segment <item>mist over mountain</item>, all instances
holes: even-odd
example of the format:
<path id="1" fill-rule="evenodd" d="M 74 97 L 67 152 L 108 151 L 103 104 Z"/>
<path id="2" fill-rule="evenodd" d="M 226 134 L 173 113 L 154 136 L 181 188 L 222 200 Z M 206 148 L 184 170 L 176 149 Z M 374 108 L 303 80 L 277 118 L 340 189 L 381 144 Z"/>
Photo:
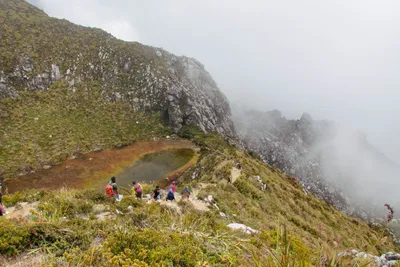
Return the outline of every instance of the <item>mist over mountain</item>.
<path id="1" fill-rule="evenodd" d="M 277 110 L 264 112 L 242 108 L 238 105 L 233 105 L 233 116 L 238 134 L 247 148 L 258 153 L 268 163 L 278 167 L 290 175 L 299 179 L 303 183 L 304 187 L 347 213 L 357 215 L 357 206 L 379 215 L 384 203 L 390 203 L 399 205 L 398 190 L 400 183 L 398 176 L 400 170 L 399 166 L 388 158 L 370 143 L 365 133 L 358 132 L 344 127 L 338 123 L 324 120 L 313 120 L 311 116 L 305 112 L 299 120 L 288 120 Z"/>
<path id="2" fill-rule="evenodd" d="M 398 138 L 400 131 L 399 123 L 400 119 L 398 63 L 400 38 L 397 32 L 400 19 L 396 11 L 400 9 L 400 1 L 392 0 L 381 2 L 372 0 L 332 1 L 323 3 L 319 0 L 297 1 L 250 0 L 245 2 L 236 0 L 206 0 L 193 3 L 182 0 L 157 1 L 157 9 L 151 1 L 129 0 L 104 1 L 100 0 L 31 0 L 51 16 L 67 19 L 77 24 L 101 28 L 126 41 L 135 41 L 163 48 L 175 54 L 193 57 L 200 61 L 212 75 L 221 90 L 233 102 L 240 102 L 261 111 L 279 109 L 287 118 L 299 119 L 304 111 L 311 113 L 316 120 L 333 120 L 347 127 L 352 127 L 366 132 L 371 143 L 393 160 L 398 162 L 397 153 L 400 149 Z"/>
<path id="3" fill-rule="evenodd" d="M 242 42 L 221 43 L 218 24 L 205 30 L 216 38 L 210 42 L 202 29 L 218 17 L 232 19 L 231 6 L 236 12 L 245 13 L 265 3 L 255 1 L 256 5 L 233 1 L 191 2 L 178 0 L 153 2 L 86 0 L 32 0 L 33 5 L 23 0 L 0 0 L 0 266 L 116 266 L 371 266 L 393 266 L 400 261 L 399 245 L 400 221 L 391 206 L 382 204 L 396 200 L 398 166 L 376 148 L 364 132 L 351 130 L 337 122 L 319 119 L 325 114 L 319 112 L 317 121 L 308 113 L 289 120 L 278 110 L 243 109 L 230 103 L 213 77 L 216 67 L 230 79 L 231 88 L 243 96 L 239 104 L 273 102 L 278 94 L 299 96 L 270 85 L 261 79 L 268 70 L 244 60 L 247 56 L 266 62 L 262 52 L 252 49 L 255 35 L 250 30 L 248 42 L 239 34 L 233 36 Z M 185 47 L 195 47 L 210 59 L 221 60 L 221 53 L 229 54 L 229 61 L 206 68 L 201 61 L 190 56 L 178 56 L 165 49 L 129 41 L 160 33 L 159 29 L 184 29 L 189 31 L 178 37 L 167 34 L 158 40 L 173 40 Z M 51 7 L 62 14 L 71 14 L 85 26 L 49 16 L 44 12 Z M 248 91 L 254 79 L 269 89 L 269 95 Z M 211 20 L 200 19 L 198 31 L 190 25 L 189 13 L 195 18 L 205 11 Z M 138 19 L 149 31 L 136 30 L 126 17 Z M 240 33 L 240 27 L 250 26 L 242 17 L 235 30 L 229 22 L 230 30 Z M 152 17 L 163 23 L 158 26 L 140 20 Z M 203 43 L 190 46 L 191 36 L 200 37 Z M 285 61 L 273 64 L 279 72 L 286 68 Z M 214 52 L 206 47 L 217 43 L 223 50 Z M 235 44 L 243 52 L 235 54 L 229 51 Z M 189 24 L 177 24 L 172 19 L 179 17 Z M 303 97 L 316 92 L 297 92 Z M 285 15 L 289 9 L 279 5 Z M 277 28 L 275 23 L 261 24 Z M 173 16 L 164 20 L 165 12 Z M 304 56 L 298 50 L 293 55 Z"/>

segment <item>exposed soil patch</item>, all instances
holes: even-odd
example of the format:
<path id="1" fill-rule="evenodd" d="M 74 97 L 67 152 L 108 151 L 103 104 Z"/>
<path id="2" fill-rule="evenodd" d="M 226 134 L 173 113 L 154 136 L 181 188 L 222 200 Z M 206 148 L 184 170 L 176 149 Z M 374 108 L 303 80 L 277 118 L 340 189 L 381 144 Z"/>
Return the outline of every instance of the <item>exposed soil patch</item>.
<path id="1" fill-rule="evenodd" d="M 164 140 L 156 142 L 138 142 L 134 144 L 120 149 L 106 150 L 99 152 L 92 152 L 75 159 L 68 160 L 62 164 L 53 167 L 47 170 L 43 170 L 16 178 L 6 180 L 2 190 L 8 193 L 14 193 L 26 189 L 56 189 L 64 186 L 73 188 L 82 187 L 91 187 L 102 186 L 107 178 L 112 176 L 116 176 L 126 168 L 133 165 L 139 159 L 146 154 L 158 152 L 169 149 L 195 149 L 194 145 L 190 142 L 185 140 Z M 170 173 L 168 177 L 175 177 L 191 167 L 196 161 L 192 159 L 186 164 L 177 170 Z"/>

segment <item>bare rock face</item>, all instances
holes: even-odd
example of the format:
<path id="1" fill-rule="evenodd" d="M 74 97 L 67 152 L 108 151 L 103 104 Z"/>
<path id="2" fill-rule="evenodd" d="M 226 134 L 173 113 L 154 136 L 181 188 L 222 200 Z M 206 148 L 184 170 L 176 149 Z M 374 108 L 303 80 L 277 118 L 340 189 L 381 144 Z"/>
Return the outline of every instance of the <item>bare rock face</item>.
<path id="1" fill-rule="evenodd" d="M 38 92 L 50 90 L 54 86 L 67 87 L 74 92 L 78 90 L 90 90 L 94 87 L 101 89 L 104 99 L 108 101 L 124 101 L 129 103 L 134 110 L 144 112 L 159 112 L 167 119 L 171 127 L 177 132 L 184 124 L 195 124 L 205 131 L 217 132 L 225 136 L 234 136 L 234 130 L 230 108 L 227 100 L 203 65 L 194 59 L 186 57 L 178 57 L 164 50 L 139 44 L 120 41 L 101 30 L 78 26 L 63 20 L 51 18 L 38 9 L 21 0 L 17 5 L 10 0 L 5 0 L 0 3 L 1 10 L 17 11 L 17 16 L 9 16 L 7 12 L 2 14 L 4 23 L 0 23 L 0 51 L 11 51 L 0 56 L 0 98 L 16 97 L 23 92 Z M 23 26 L 21 21 L 27 15 L 36 18 L 36 23 Z M 20 36 L 20 42 L 12 42 L 15 35 Z M 28 39 L 32 32 L 35 32 L 35 40 Z"/>
<path id="2" fill-rule="evenodd" d="M 377 174 L 390 181 L 390 174 L 396 173 L 394 165 L 367 142 L 365 135 L 353 132 L 347 133 L 334 122 L 313 120 L 309 114 L 303 114 L 299 120 L 288 120 L 277 110 L 265 112 L 254 111 L 242 111 L 234 108 L 234 118 L 238 134 L 242 141 L 244 146 L 256 153 L 266 162 L 280 169 L 287 174 L 299 180 L 306 192 L 310 192 L 348 214 L 356 216 L 365 220 L 370 219 L 377 215 L 367 211 L 372 211 L 376 202 L 376 210 L 384 211 L 383 206 L 384 200 L 375 192 L 387 192 L 388 196 L 396 196 L 395 191 L 385 187 L 382 181 L 375 182 Z"/>

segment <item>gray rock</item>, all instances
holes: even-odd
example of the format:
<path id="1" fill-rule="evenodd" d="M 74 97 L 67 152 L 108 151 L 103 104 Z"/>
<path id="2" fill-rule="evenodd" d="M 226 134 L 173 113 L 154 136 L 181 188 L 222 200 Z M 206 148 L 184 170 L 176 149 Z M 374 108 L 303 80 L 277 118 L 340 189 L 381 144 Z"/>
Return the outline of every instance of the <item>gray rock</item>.
<path id="1" fill-rule="evenodd" d="M 230 228 L 234 230 L 238 230 L 242 231 L 247 234 L 255 234 L 259 233 L 259 231 L 252 228 L 243 224 L 235 223 L 231 223 L 227 225 Z"/>
<path id="2" fill-rule="evenodd" d="M 92 207 L 92 211 L 94 214 L 98 214 L 103 212 L 107 210 L 107 207 L 104 205 L 101 204 L 97 204 Z"/>

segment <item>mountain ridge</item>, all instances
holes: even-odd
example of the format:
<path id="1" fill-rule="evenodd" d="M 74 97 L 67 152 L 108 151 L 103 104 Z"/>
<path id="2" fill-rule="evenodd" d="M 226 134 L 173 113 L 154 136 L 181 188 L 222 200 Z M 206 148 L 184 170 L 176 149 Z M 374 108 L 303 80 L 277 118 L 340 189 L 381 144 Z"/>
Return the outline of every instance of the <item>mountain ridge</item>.
<path id="1" fill-rule="evenodd" d="M 174 130 L 178 131 L 183 124 L 195 124 L 206 131 L 215 131 L 227 136 L 235 134 L 230 118 L 230 110 L 228 102 L 202 64 L 192 58 L 176 56 L 164 50 L 143 45 L 139 43 L 121 41 L 102 30 L 75 25 L 67 21 L 48 17 L 44 12 L 21 0 L 16 1 L 4 0 L 0 3 L 1 10 L 8 10 L 1 13 L 1 44 L 0 97 L 14 97 L 23 91 L 33 92 L 46 90 L 56 81 L 65 80 L 71 89 L 82 83 L 97 83 L 102 90 L 105 97 L 112 101 L 128 101 L 134 110 L 162 112 Z"/>
<path id="2" fill-rule="evenodd" d="M 279 110 L 275 110 L 264 112 L 253 110 L 243 110 L 235 106 L 233 113 L 236 129 L 245 147 L 259 154 L 264 161 L 281 169 L 286 173 L 299 179 L 306 190 L 310 191 L 347 214 L 360 217 L 366 220 L 383 214 L 374 214 L 370 211 L 388 202 L 396 204 L 393 197 L 397 194 L 392 190 L 385 187 L 385 182 L 376 182 L 373 177 L 382 176 L 382 180 L 387 181 L 394 178 L 399 169 L 397 165 L 369 143 L 365 134 L 343 128 L 336 122 L 324 120 L 313 120 L 310 114 L 304 113 L 300 119 L 294 120 L 286 119 Z M 388 193 L 383 197 L 377 197 L 375 193 L 384 191 Z M 374 196 L 372 202 L 367 193 L 358 193 L 354 191 L 368 192 Z"/>
<path id="3" fill-rule="evenodd" d="M 59 163 L 69 157 L 98 149 L 125 145 L 137 140 L 159 135 L 162 128 L 165 135 L 171 134 L 169 128 L 178 133 L 182 126 L 192 124 L 207 132 L 216 132 L 228 138 L 235 136 L 229 103 L 211 76 L 197 60 L 184 56 L 178 57 L 162 49 L 143 45 L 136 42 L 123 42 L 102 30 L 76 25 L 67 21 L 49 17 L 44 12 L 22 0 L 0 0 L 0 119 L 3 125 L 0 137 L 0 175 L 9 178 Z M 168 127 L 159 127 L 160 123 Z"/>
<path id="4" fill-rule="evenodd" d="M 77 189 L 65 188 L 61 178 L 53 174 L 57 190 L 34 189 L 4 195 L 2 201 L 12 215 L 0 216 L 0 266 L 16 259 L 29 266 L 34 265 L 25 257 L 26 253 L 37 256 L 38 265 L 51 266 L 289 266 L 351 265 L 376 263 L 377 267 L 400 255 L 386 252 L 398 250 L 396 240 L 387 228 L 388 221 L 375 225 L 346 215 L 312 194 L 297 180 L 245 150 L 231 144 L 231 137 L 236 137 L 229 104 L 209 74 L 197 60 L 186 57 L 178 57 L 163 50 L 135 43 L 123 42 L 100 30 L 77 26 L 67 21 L 51 18 L 21 0 L 0 0 L 0 177 L 9 178 L 35 172 L 40 169 L 51 174 L 52 166 L 64 162 L 59 171 L 70 168 L 67 162 L 88 156 L 78 167 L 85 175 L 105 180 L 122 170 L 115 164 L 104 166 L 109 172 L 91 173 L 88 167 L 97 157 L 90 158 L 88 152 L 98 153 L 99 158 L 105 149 L 119 149 L 138 141 L 145 141 L 159 147 L 159 140 L 190 139 L 197 154 L 191 168 L 180 174 L 176 184 L 179 193 L 187 187 L 193 189 L 190 201 L 168 202 L 151 200 L 155 184 L 143 184 L 144 199 L 139 199 L 120 183 L 120 193 L 124 195 L 120 203 L 106 196 L 103 190 L 81 188 Z M 315 136 L 307 126 L 312 118 L 305 115 L 300 126 L 304 133 L 303 139 L 311 144 Z M 279 113 L 273 111 L 270 115 L 279 124 Z M 292 124 L 282 123 L 285 129 L 292 130 Z M 288 142 L 294 136 L 282 135 Z M 194 203 L 202 204 L 202 209 L 195 208 Z M 229 225 L 246 229 L 232 230 Z M 262 128 L 262 120 L 253 125 Z M 72 179 L 80 179 L 80 175 L 72 175 Z"/>

